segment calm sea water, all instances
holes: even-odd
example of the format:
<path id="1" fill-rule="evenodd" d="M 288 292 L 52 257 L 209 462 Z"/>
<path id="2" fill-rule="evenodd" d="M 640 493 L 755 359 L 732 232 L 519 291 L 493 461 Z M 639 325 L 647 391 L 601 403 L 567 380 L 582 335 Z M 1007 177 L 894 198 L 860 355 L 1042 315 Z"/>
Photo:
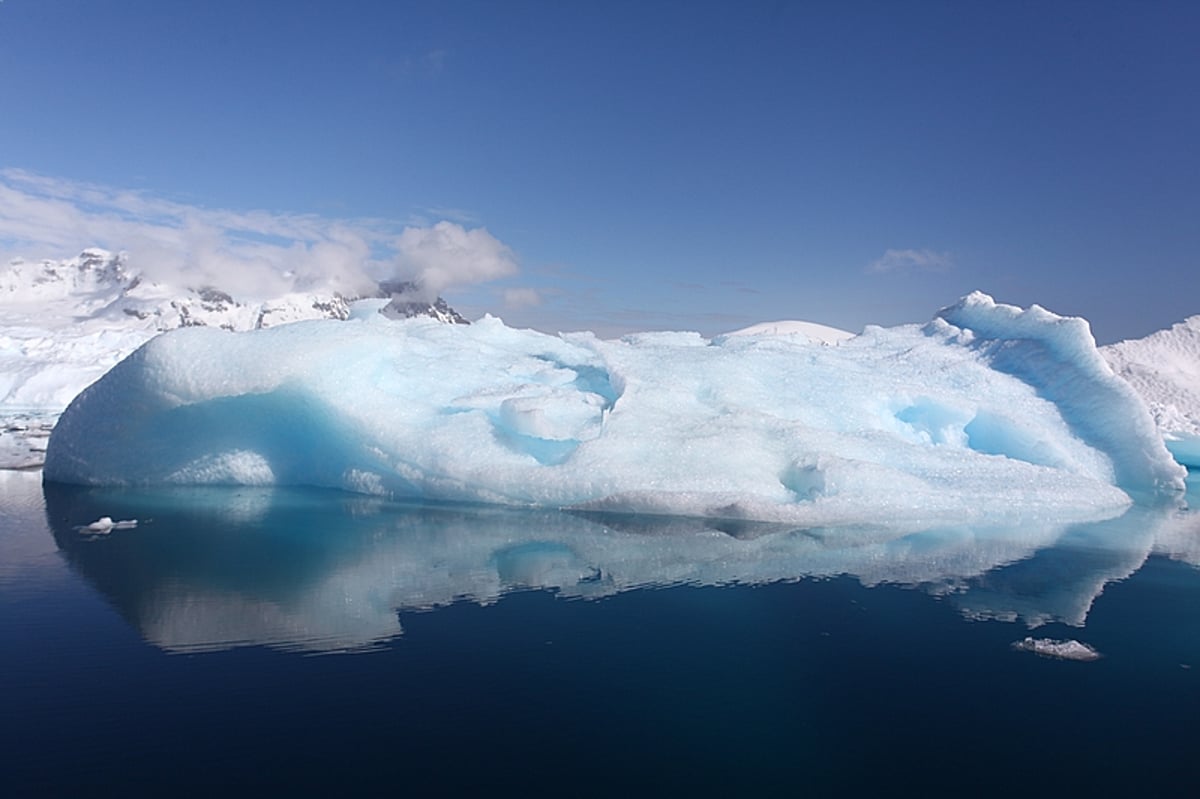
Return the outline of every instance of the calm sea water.
<path id="1" fill-rule="evenodd" d="M 1088 524 L 1032 519 L 1017 524 L 910 531 L 867 529 L 799 530 L 678 520 L 401 505 L 330 492 L 244 489 L 121 492 L 42 487 L 38 474 L 0 473 L 0 796 L 163 795 L 180 791 L 436 794 L 462 789 L 532 795 L 960 793 L 964 795 L 1190 795 L 1195 788 L 1200 704 L 1200 515 L 1169 509 L 1136 509 L 1120 519 Z M 1085 642 L 1103 657 L 1069 662 L 1012 648 L 1026 637 Z M 105 516 L 138 525 L 98 535 L 78 528 Z"/>

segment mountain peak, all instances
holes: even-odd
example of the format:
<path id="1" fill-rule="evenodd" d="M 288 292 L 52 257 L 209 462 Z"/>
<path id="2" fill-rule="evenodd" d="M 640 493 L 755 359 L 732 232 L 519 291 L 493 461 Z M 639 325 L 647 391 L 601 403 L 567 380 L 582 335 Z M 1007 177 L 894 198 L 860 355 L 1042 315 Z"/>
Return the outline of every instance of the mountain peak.
<path id="1" fill-rule="evenodd" d="M 7 269 L 0 273 L 0 295 L 12 302 L 41 302 L 82 295 L 117 294 L 137 286 L 138 278 L 126 268 L 124 254 L 111 252 L 98 248 L 87 248 L 75 257 L 57 261 L 47 259 L 32 263 L 21 259 L 11 261 Z"/>
<path id="2" fill-rule="evenodd" d="M 380 313 L 390 319 L 401 319 L 421 317 L 429 317 L 445 323 L 467 325 L 469 321 L 448 305 L 442 297 L 436 296 L 431 302 L 418 284 L 412 281 L 390 281 L 386 280 L 379 283 L 381 297 L 390 297 L 388 304 L 380 309 Z"/>
<path id="3" fill-rule="evenodd" d="M 18 258 L 0 270 L 0 303 L 15 309 L 37 307 L 42 315 L 49 311 L 48 302 L 56 306 L 50 315 L 77 320 L 104 317 L 112 321 L 123 319 L 158 332 L 185 326 L 211 326 L 234 330 L 254 329 L 314 318 L 348 319 L 350 315 L 349 303 L 359 297 L 345 297 L 333 289 L 290 292 L 262 302 L 240 299 L 225 287 L 210 284 L 188 287 L 169 285 L 143 278 L 139 272 L 128 268 L 126 255 L 91 246 L 70 259 L 29 262 Z M 375 297 L 390 299 L 379 312 L 389 319 L 429 317 L 445 323 L 469 325 L 469 321 L 448 305 L 442 297 L 432 296 L 414 281 L 387 280 L 380 282 Z"/>

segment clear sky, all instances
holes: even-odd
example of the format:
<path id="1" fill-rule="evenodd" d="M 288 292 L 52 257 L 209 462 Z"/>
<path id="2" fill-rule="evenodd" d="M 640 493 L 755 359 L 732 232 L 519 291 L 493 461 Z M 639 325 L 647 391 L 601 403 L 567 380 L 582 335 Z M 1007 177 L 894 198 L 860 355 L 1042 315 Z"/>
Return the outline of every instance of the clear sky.
<path id="1" fill-rule="evenodd" d="M 91 243 L 149 258 L 136 225 L 202 225 L 211 239 L 223 223 L 279 243 L 294 234 L 315 264 L 322 241 L 351 259 L 365 241 L 375 259 L 401 258 L 388 237 L 407 226 L 427 245 L 488 262 L 444 281 L 446 297 L 470 316 L 490 310 L 514 325 L 613 332 L 674 327 L 711 334 L 767 319 L 796 318 L 843 327 L 923 321 L 971 289 L 1089 319 L 1100 342 L 1144 334 L 1200 311 L 1200 3 L 1010 2 L 446 2 L 70 0 L 1 0 L 0 10 L 0 244 L 5 254 L 54 258 Z M 231 257 L 196 269 L 239 268 Z M 295 233 L 301 219 L 317 233 Z"/>

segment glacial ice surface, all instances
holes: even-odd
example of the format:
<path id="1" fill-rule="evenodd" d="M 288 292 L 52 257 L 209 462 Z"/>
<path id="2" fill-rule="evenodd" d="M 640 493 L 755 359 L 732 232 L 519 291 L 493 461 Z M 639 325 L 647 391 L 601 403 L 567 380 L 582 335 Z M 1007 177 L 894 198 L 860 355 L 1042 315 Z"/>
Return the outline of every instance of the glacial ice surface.
<path id="1" fill-rule="evenodd" d="M 50 437 L 44 474 L 49 481 L 104 485 L 197 484 L 314 485 L 394 497 L 821 524 L 889 523 L 1073 513 L 1085 518 L 1111 515 L 1137 496 L 1182 493 L 1185 473 L 1167 451 L 1143 399 L 1107 366 L 1083 320 L 1001 305 L 976 292 L 923 326 L 873 327 L 834 346 L 800 336 L 734 335 L 707 340 L 694 333 L 643 333 L 608 342 L 586 333 L 555 336 L 510 328 L 490 316 L 469 327 L 368 315 L 344 321 L 311 321 L 244 333 L 186 327 L 152 339 L 73 400 Z"/>
<path id="2" fill-rule="evenodd" d="M 1101 348 L 1101 353 L 1116 373 L 1123 378 L 1145 399 L 1167 445 L 1179 462 L 1200 468 L 1200 314 L 1138 340 L 1124 341 Z"/>

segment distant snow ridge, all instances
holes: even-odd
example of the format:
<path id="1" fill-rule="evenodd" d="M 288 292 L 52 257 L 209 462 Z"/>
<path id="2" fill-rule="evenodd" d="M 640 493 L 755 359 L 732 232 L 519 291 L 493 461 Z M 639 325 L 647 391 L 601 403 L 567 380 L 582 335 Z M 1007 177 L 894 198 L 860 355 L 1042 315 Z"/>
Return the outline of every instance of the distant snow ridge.
<path id="1" fill-rule="evenodd" d="M 1144 399 L 1168 447 L 1179 461 L 1193 467 L 1200 467 L 1200 314 L 1139 340 L 1128 340 L 1103 347 L 1099 350 L 1114 372 L 1126 380 Z"/>
<path id="2" fill-rule="evenodd" d="M 106 328 L 121 327 L 137 328 L 149 333 L 200 325 L 235 330 L 259 329 L 287 322 L 316 318 L 348 318 L 347 299 L 334 292 L 295 292 L 264 301 L 238 301 L 217 286 L 179 287 L 150 282 L 128 269 L 124 255 L 91 247 L 72 259 L 31 263 L 16 259 L 0 276 L 0 317 L 8 324 L 21 321 L 52 326 L 66 333 L 80 322 L 103 319 Z"/>
<path id="3" fill-rule="evenodd" d="M 798 336 L 813 341 L 833 345 L 854 337 L 854 333 L 821 324 L 796 320 L 784 320 L 782 321 L 760 323 L 725 334 L 727 336 Z"/>
<path id="4" fill-rule="evenodd" d="M 299 291 L 264 300 L 240 300 L 218 286 L 177 287 L 146 280 L 128 266 L 125 255 L 91 247 L 75 257 L 59 261 L 13 261 L 0 271 L 0 468 L 32 468 L 42 464 L 48 430 L 72 398 L 125 357 L 158 333 L 185 327 L 210 327 L 234 331 L 259 330 L 304 320 L 321 319 L 347 320 L 353 299 L 331 291 Z M 395 298 L 389 306 L 400 316 L 427 316 L 449 322 L 467 322 L 439 297 L 431 302 L 406 301 L 401 307 Z M 381 289 L 380 298 L 390 297 L 392 292 Z"/>

